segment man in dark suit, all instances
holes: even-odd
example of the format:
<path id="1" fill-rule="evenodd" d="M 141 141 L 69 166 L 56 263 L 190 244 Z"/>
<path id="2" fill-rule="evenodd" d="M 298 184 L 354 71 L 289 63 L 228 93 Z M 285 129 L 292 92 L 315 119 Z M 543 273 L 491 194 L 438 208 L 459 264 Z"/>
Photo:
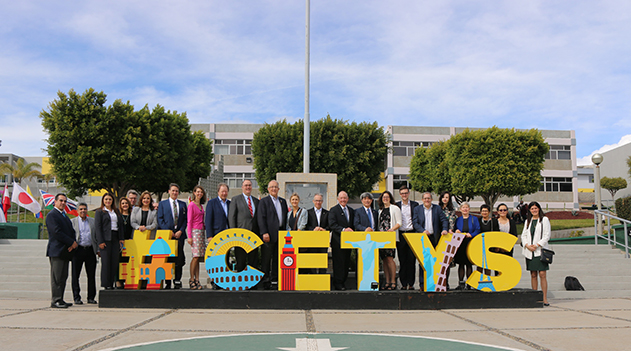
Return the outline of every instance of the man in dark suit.
<path id="1" fill-rule="evenodd" d="M 373 198 L 372 194 L 368 192 L 365 192 L 360 195 L 360 199 L 362 203 L 362 207 L 355 210 L 354 227 L 356 231 L 372 231 L 377 230 L 378 222 L 377 224 L 378 216 L 377 211 L 372 208 Z"/>
<path id="2" fill-rule="evenodd" d="M 66 283 L 68 276 L 68 268 L 72 253 L 78 246 L 75 240 L 75 233 L 70 220 L 67 216 L 64 211 L 67 200 L 66 196 L 60 193 L 55 196 L 55 202 L 54 209 L 46 216 L 46 224 L 48 231 L 49 238 L 47 248 L 47 254 L 51 267 L 51 290 L 52 296 L 51 303 L 51 307 L 56 308 L 68 308 L 73 303 L 66 303 L 63 299 Z"/>
<path id="3" fill-rule="evenodd" d="M 75 304 L 79 305 L 83 304 L 80 294 L 80 285 L 79 280 L 82 269 L 84 265 L 87 278 L 88 289 L 87 302 L 90 304 L 96 304 L 95 295 L 96 297 L 96 286 L 95 275 L 97 260 L 98 244 L 97 246 L 95 223 L 94 218 L 87 217 L 87 204 L 82 202 L 78 204 L 77 209 L 79 216 L 72 219 L 71 222 L 76 235 L 76 241 L 78 245 L 72 260 L 72 279 L 71 277 L 73 295 Z"/>
<path id="4" fill-rule="evenodd" d="M 308 219 L 307 224 L 305 228 L 306 231 L 328 231 L 329 226 L 328 219 L 328 211 L 322 207 L 323 202 L 323 198 L 322 194 L 316 193 L 313 199 L 314 207 L 307 211 Z M 304 252 L 311 253 L 327 253 L 328 249 L 326 248 L 307 248 Z M 318 269 L 309 269 L 308 272 L 312 273 L 316 273 L 325 274 L 327 269 L 325 268 Z"/>
<path id="5" fill-rule="evenodd" d="M 432 196 L 430 192 L 425 192 L 422 196 L 423 205 L 415 208 L 414 213 L 413 224 L 414 228 L 417 233 L 423 233 L 429 236 L 433 246 L 436 247 L 441 235 L 445 235 L 448 234 L 448 220 L 439 206 L 432 203 Z M 423 282 L 423 272 L 421 267 L 419 267 L 419 281 Z M 423 286 L 420 286 L 421 290 L 423 290 Z"/>
<path id="6" fill-rule="evenodd" d="M 247 179 L 242 182 L 242 194 L 233 197 L 230 203 L 228 214 L 229 228 L 238 228 L 250 230 L 259 236 L 259 231 L 256 218 L 256 214 L 259 204 L 259 200 L 251 196 L 252 188 L 252 182 Z M 244 250 L 235 249 L 235 256 L 237 261 L 236 270 L 241 272 L 248 264 L 254 267 L 258 267 L 258 256 L 259 252 L 258 248 L 253 250 L 246 255 Z"/>
<path id="7" fill-rule="evenodd" d="M 344 191 L 340 191 L 337 198 L 338 204 L 329 210 L 329 228 L 332 233 L 331 240 L 333 271 L 333 286 L 335 290 L 346 290 L 345 284 L 348 274 L 351 251 L 350 249 L 341 249 L 341 231 L 354 231 L 354 221 L 355 211 L 347 206 L 348 200 L 348 194 Z"/>
<path id="8" fill-rule="evenodd" d="M 285 230 L 288 212 L 288 208 L 286 200 L 278 196 L 279 189 L 279 185 L 277 181 L 273 180 L 269 182 L 267 189 L 269 196 L 263 198 L 259 203 L 259 208 L 257 212 L 257 221 L 263 242 L 261 249 L 261 266 L 264 276 L 262 280 L 263 288 L 267 290 L 275 288 L 274 285 L 277 285 L 278 269 L 278 234 L 279 230 Z"/>
<path id="9" fill-rule="evenodd" d="M 419 206 L 418 202 L 409 200 L 410 190 L 404 185 L 398 190 L 402 200 L 397 202 L 396 205 L 401 209 L 402 219 L 402 224 L 399 229 L 400 239 L 397 243 L 397 251 L 400 263 L 399 276 L 402 288 L 402 290 L 413 290 L 415 282 L 415 266 L 416 258 L 406 239 L 404 238 L 403 234 L 415 232 L 413 224 L 414 212 L 415 208 Z"/>
<path id="10" fill-rule="evenodd" d="M 159 202 L 158 211 L 158 230 L 169 230 L 174 233 L 173 237 L 178 241 L 178 252 L 175 264 L 175 274 L 174 285 L 175 289 L 180 289 L 182 286 L 181 280 L 183 267 L 185 263 L 184 246 L 187 236 L 186 232 L 187 220 L 187 204 L 177 199 L 180 191 L 179 184 L 171 183 L 169 187 L 169 199 L 165 200 Z M 165 280 L 165 289 L 170 289 L 171 285 L 171 280 Z"/>
<path id="11" fill-rule="evenodd" d="M 228 185 L 224 183 L 219 183 L 217 193 L 218 196 L 207 202 L 206 209 L 205 218 L 206 236 L 209 242 L 217 234 L 224 230 L 229 228 L 228 216 L 230 203 L 230 200 L 227 200 L 229 189 Z"/>

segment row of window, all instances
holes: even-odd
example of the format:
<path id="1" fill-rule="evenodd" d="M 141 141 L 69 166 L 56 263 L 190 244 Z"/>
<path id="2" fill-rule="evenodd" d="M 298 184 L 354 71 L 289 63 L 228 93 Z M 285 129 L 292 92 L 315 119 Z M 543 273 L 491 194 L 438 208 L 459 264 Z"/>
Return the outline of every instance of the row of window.
<path id="1" fill-rule="evenodd" d="M 541 185 L 538 191 L 547 192 L 572 192 L 573 188 L 572 183 L 573 178 L 569 177 L 544 177 Z M 404 185 L 411 189 L 411 185 L 409 181 L 409 175 L 393 175 L 393 188 L 395 191 Z"/>
<path id="2" fill-rule="evenodd" d="M 571 160 L 571 146 L 565 145 L 550 145 L 550 149 L 549 152 L 545 155 L 545 159 L 549 159 L 553 160 L 557 159 L 562 160 Z"/>
<path id="3" fill-rule="evenodd" d="M 422 142 L 400 141 L 392 141 L 393 149 L 393 156 L 413 156 L 415 152 L 416 148 L 421 147 L 427 148 L 431 146 L 434 142 Z"/>
<path id="4" fill-rule="evenodd" d="M 252 139 L 219 139 L 214 141 L 214 154 L 219 155 L 251 155 L 251 147 Z"/>
<path id="5" fill-rule="evenodd" d="M 251 180 L 253 189 L 259 188 L 258 184 L 255 178 L 255 173 L 224 173 L 224 181 L 231 189 L 235 188 L 240 188 L 245 179 Z"/>

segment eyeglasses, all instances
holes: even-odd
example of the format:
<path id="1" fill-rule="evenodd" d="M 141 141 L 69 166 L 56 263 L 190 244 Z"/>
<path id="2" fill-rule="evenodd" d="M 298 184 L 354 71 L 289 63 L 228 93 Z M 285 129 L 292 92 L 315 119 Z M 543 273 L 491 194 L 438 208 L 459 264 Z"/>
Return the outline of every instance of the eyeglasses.
<path id="1" fill-rule="evenodd" d="M 60 199 L 56 201 L 58 201 L 64 203 L 68 202 L 67 201 L 67 200 Z"/>
<path id="2" fill-rule="evenodd" d="M 506 212 L 509 210 L 505 209 L 499 209 L 498 212 Z"/>

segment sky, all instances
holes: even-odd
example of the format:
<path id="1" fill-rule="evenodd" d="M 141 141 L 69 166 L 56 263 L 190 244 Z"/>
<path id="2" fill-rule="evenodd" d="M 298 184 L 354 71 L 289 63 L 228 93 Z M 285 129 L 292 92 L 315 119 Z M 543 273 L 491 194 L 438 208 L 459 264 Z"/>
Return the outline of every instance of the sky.
<path id="1" fill-rule="evenodd" d="M 587 163 L 592 152 L 631 142 L 631 2 L 622 0 L 602 1 L 396 1 L 311 1 L 311 76 L 310 120 L 327 117 L 359 122 L 368 121 L 386 125 L 528 128 L 576 130 L 578 164 Z M 279 120 L 295 121 L 304 118 L 305 50 L 305 3 L 300 1 L 245 0 L 237 1 L 143 1 L 82 1 L 0 0 L 0 153 L 12 153 L 22 156 L 45 156 L 46 140 L 39 115 L 58 95 L 72 89 L 81 93 L 90 88 L 107 93 L 109 104 L 118 99 L 129 101 L 138 109 L 159 104 L 170 110 L 186 113 L 191 123 L 272 123 Z"/>

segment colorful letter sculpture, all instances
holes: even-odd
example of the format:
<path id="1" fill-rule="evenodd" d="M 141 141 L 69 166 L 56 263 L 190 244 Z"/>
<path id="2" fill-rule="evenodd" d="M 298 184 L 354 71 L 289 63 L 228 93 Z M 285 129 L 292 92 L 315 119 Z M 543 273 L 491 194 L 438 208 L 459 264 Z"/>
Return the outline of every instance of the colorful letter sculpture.
<path id="1" fill-rule="evenodd" d="M 169 257 L 175 257 L 177 253 L 177 249 L 178 241 L 172 239 L 173 232 L 166 230 L 157 230 L 155 240 L 150 239 L 151 231 L 149 230 L 143 232 L 136 229 L 131 240 L 125 240 L 122 253 L 123 257 L 129 257 L 129 262 L 121 262 L 119 265 L 120 276 L 125 282 L 125 289 L 138 289 L 142 287 L 141 281 L 146 281 L 146 289 L 151 290 L 155 290 L 160 289 L 164 280 L 171 280 L 174 263 L 169 261 Z"/>
<path id="2" fill-rule="evenodd" d="M 483 269 L 485 273 L 490 273 L 490 270 L 498 271 L 499 275 L 495 276 L 491 276 L 481 273 L 475 269 L 467 281 L 467 284 L 481 291 L 503 291 L 511 289 L 519 283 L 522 272 L 520 264 L 513 257 L 499 253 L 489 251 L 489 248 L 494 247 L 510 251 L 514 246 L 517 241 L 517 237 L 507 233 L 501 232 L 486 232 L 478 235 L 470 241 L 467 252 L 469 259 L 473 264 Z"/>
<path id="3" fill-rule="evenodd" d="M 357 256 L 358 274 L 357 280 L 358 284 L 358 290 L 363 291 L 370 291 L 373 282 L 379 282 L 379 249 L 384 248 L 396 248 L 396 232 L 381 232 L 371 231 L 369 232 L 341 232 L 341 248 L 357 248 L 358 252 Z"/>
<path id="4" fill-rule="evenodd" d="M 285 236 L 285 240 L 279 240 L 279 285 L 279 290 L 326 291 L 330 290 L 330 276 L 327 274 L 299 274 L 299 268 L 322 268 L 326 269 L 328 264 L 328 254 L 324 252 L 320 253 L 301 253 L 299 248 L 329 248 L 329 232 L 325 231 L 288 231 Z M 296 284 L 291 284 L 293 279 Z"/>
<path id="5" fill-rule="evenodd" d="M 261 280 L 264 274 L 260 271 L 249 265 L 240 272 L 236 272 L 229 268 L 226 263 L 226 255 L 232 247 L 242 247 L 247 253 L 262 245 L 262 240 L 255 234 L 248 230 L 236 228 L 225 230 L 215 235 L 208 245 L 206 250 L 205 259 L 205 268 L 210 278 L 220 287 L 227 290 L 245 290 L 254 286 Z"/>
<path id="6" fill-rule="evenodd" d="M 423 267 L 424 275 L 424 287 L 425 291 L 446 291 L 446 272 L 458 248 L 462 242 L 464 235 L 459 233 L 442 235 L 435 250 L 428 236 L 422 233 L 405 233 L 404 236 L 408 242 L 418 260 Z"/>

